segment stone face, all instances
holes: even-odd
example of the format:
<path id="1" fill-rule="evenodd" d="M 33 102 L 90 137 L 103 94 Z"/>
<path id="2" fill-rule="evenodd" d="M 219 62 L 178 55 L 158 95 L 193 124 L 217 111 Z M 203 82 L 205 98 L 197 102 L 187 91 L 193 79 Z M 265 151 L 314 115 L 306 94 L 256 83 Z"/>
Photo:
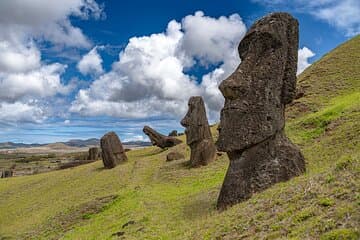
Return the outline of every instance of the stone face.
<path id="1" fill-rule="evenodd" d="M 184 156 L 184 155 L 178 152 L 172 152 L 168 153 L 166 157 L 166 161 L 170 161 L 182 159 L 186 158 Z"/>
<path id="2" fill-rule="evenodd" d="M 249 30 L 239 45 L 238 50 L 242 61 L 234 73 L 222 82 L 219 88 L 225 98 L 225 103 L 221 113 L 221 118 L 219 128 L 219 137 L 216 144 L 219 151 L 227 152 L 230 160 L 230 164 L 220 193 L 217 206 L 221 209 L 239 202 L 248 198 L 254 193 L 262 190 L 277 182 L 284 181 L 305 172 L 305 161 L 300 151 L 284 134 L 285 116 L 285 105 L 292 101 L 296 92 L 296 78 L 298 39 L 298 21 L 286 13 L 273 13 L 257 21 Z"/>
<path id="3" fill-rule="evenodd" d="M 174 130 L 170 132 L 168 136 L 173 136 L 171 137 L 178 136 L 178 134 L 176 130 Z"/>
<path id="4" fill-rule="evenodd" d="M 91 147 L 90 149 L 89 147 L 88 156 L 88 160 L 96 160 L 98 159 L 100 155 L 99 148 L 97 147 Z"/>
<path id="5" fill-rule="evenodd" d="M 119 138 L 115 132 L 108 132 L 101 138 L 100 143 L 102 154 L 103 161 L 105 169 L 106 168 L 112 168 L 123 162 L 127 160 L 127 155 L 126 157 L 125 151 Z"/>
<path id="6" fill-rule="evenodd" d="M 191 149 L 190 164 L 191 166 L 196 167 L 207 164 L 212 161 L 216 158 L 216 148 L 213 141 L 208 122 L 206 115 L 205 106 L 203 101 L 200 96 L 190 97 L 188 104 L 188 111 L 184 118 L 181 121 L 181 125 L 187 129 L 185 131 L 187 142 Z"/>
<path id="7" fill-rule="evenodd" d="M 149 138 L 154 146 L 157 146 L 164 149 L 165 148 L 172 147 L 176 145 L 181 143 L 182 141 L 174 137 L 171 137 L 163 135 L 159 133 L 153 129 L 148 126 L 144 126 L 143 131 Z"/>

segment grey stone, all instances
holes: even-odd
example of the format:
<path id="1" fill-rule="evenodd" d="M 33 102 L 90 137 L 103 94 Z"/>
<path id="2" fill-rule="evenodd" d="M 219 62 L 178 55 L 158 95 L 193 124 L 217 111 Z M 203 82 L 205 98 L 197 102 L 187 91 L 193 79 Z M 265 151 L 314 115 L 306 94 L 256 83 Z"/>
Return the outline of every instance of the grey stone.
<path id="1" fill-rule="evenodd" d="M 105 169 L 106 168 L 113 168 L 119 164 L 126 161 L 127 159 L 127 155 L 126 157 L 125 151 L 119 138 L 115 132 L 108 132 L 101 138 L 100 143 L 101 148 L 102 152 L 102 157 Z"/>
<path id="2" fill-rule="evenodd" d="M 183 154 L 180 153 L 175 151 L 176 152 L 171 152 L 167 154 L 166 159 L 166 161 L 171 161 L 176 160 L 183 159 L 185 158 Z"/>
<path id="3" fill-rule="evenodd" d="M 100 152 L 98 147 L 91 147 L 90 149 L 89 147 L 88 154 L 88 159 L 86 160 L 98 160 L 98 159 L 100 156 Z"/>
<path id="4" fill-rule="evenodd" d="M 193 167 L 197 167 L 205 165 L 212 161 L 216 158 L 216 148 L 214 143 L 212 137 L 206 114 L 204 102 L 200 96 L 190 97 L 188 104 L 188 111 L 185 117 L 181 121 L 181 125 L 187 129 L 185 131 L 187 142 L 191 149 L 190 164 Z"/>
<path id="5" fill-rule="evenodd" d="M 249 30 L 239 45 L 238 50 L 242 61 L 234 73 L 222 82 L 219 88 L 225 98 L 225 103 L 221 113 L 221 118 L 219 128 L 219 137 L 216 144 L 219 151 L 227 152 L 230 160 L 230 164 L 218 199 L 217 208 L 222 209 L 251 197 L 252 193 L 263 190 L 275 183 L 288 180 L 292 177 L 302 174 L 305 170 L 305 163 L 304 158 L 300 151 L 284 134 L 285 118 L 285 105 L 293 100 L 296 90 L 296 77 L 298 42 L 298 21 L 286 13 L 273 13 L 257 21 Z"/>
<path id="6" fill-rule="evenodd" d="M 163 149 L 166 148 L 172 147 L 181 143 L 182 143 L 182 141 L 174 137 L 171 137 L 163 135 L 159 133 L 150 127 L 148 126 L 144 126 L 143 131 L 149 138 L 151 142 L 154 146 L 157 146 Z"/>
<path id="7" fill-rule="evenodd" d="M 11 170 L 3 170 L 1 173 L 1 178 L 8 178 L 13 176 L 13 171 Z"/>
<path id="8" fill-rule="evenodd" d="M 170 132 L 168 136 L 170 136 L 174 137 L 178 136 L 177 130 L 174 130 Z"/>

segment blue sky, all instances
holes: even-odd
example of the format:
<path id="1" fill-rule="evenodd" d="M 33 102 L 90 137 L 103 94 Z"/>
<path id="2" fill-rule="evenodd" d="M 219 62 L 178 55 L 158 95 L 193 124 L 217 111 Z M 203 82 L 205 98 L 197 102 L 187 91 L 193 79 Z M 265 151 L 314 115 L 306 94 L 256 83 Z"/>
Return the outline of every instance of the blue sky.
<path id="1" fill-rule="evenodd" d="M 240 62 L 236 49 L 238 43 L 255 20 L 273 11 L 288 11 L 300 21 L 299 68 L 299 73 L 327 52 L 348 39 L 358 34 L 360 30 L 360 3 L 355 0 L 324 0 L 320 1 L 300 0 L 276 0 L 178 1 L 120 1 L 70 0 L 56 1 L 34 0 L 2 0 L 0 4 L 0 142 L 10 141 L 30 143 L 45 143 L 80 138 L 101 137 L 106 131 L 115 130 L 123 141 L 146 139 L 142 132 L 143 125 L 149 125 L 166 134 L 173 129 L 182 130 L 179 121 L 186 111 L 188 98 L 193 95 L 202 95 L 206 103 L 210 122 L 217 122 L 223 99 L 217 88 L 218 84 L 231 73 Z"/>

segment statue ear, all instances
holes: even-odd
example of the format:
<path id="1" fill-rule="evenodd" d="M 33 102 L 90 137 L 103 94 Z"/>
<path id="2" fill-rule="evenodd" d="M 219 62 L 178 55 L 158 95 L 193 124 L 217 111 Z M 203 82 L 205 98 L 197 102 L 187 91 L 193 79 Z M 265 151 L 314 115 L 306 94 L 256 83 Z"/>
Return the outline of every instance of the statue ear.
<path id="1" fill-rule="evenodd" d="M 282 91 L 282 103 L 287 104 L 291 102 L 294 98 L 296 91 L 296 81 L 297 79 L 296 74 L 297 70 L 298 50 L 298 21 L 292 18 L 288 20 L 287 35 L 287 41 L 288 45 L 287 54 L 287 60 L 284 71 Z"/>

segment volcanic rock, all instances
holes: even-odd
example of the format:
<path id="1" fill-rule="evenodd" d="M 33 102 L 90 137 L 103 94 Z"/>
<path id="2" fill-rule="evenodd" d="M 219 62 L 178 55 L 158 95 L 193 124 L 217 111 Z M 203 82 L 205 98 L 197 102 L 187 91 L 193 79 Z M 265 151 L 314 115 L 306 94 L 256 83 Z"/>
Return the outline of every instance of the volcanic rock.
<path id="1" fill-rule="evenodd" d="M 90 149 L 89 147 L 88 156 L 88 160 L 94 160 L 94 161 L 98 159 L 100 156 L 99 148 L 97 147 L 91 147 Z"/>
<path id="2" fill-rule="evenodd" d="M 218 199 L 217 208 L 222 209 L 251 197 L 253 193 L 263 190 L 278 182 L 284 181 L 301 174 L 305 171 L 305 161 L 301 152 L 285 135 L 284 130 L 285 120 L 284 116 L 285 106 L 293 100 L 296 92 L 296 79 L 298 40 L 298 21 L 286 13 L 273 13 L 257 21 L 249 30 L 238 46 L 239 55 L 242 60 L 235 72 L 222 82 L 219 88 L 225 99 L 225 104 L 221 112 L 221 118 L 219 128 L 219 137 L 216 144 L 219 151 L 227 152 L 230 160 L 230 164 Z"/>
<path id="3" fill-rule="evenodd" d="M 200 96 L 190 97 L 188 104 L 188 111 L 184 118 L 181 121 L 181 125 L 186 128 L 185 132 L 187 141 L 187 143 L 190 147 L 191 151 L 190 162 L 190 166 L 194 167 L 198 167 L 207 164 L 212 161 L 216 158 L 216 148 L 213 141 L 210 129 L 206 115 L 205 106 L 203 100 Z"/>
<path id="4" fill-rule="evenodd" d="M 178 144 L 182 143 L 182 141 L 174 137 L 171 137 L 163 135 L 159 133 L 150 127 L 148 126 L 144 126 L 143 131 L 149 138 L 151 142 L 154 146 L 157 146 L 163 149 L 165 148 L 172 147 Z"/>
<path id="5" fill-rule="evenodd" d="M 172 152 L 168 153 L 166 157 L 166 161 L 170 161 L 182 159 L 186 158 L 184 156 L 184 155 L 178 152 Z"/>
<path id="6" fill-rule="evenodd" d="M 3 170 L 1 173 L 1 178 L 6 178 L 14 176 L 13 175 L 13 171 L 11 170 Z"/>
<path id="7" fill-rule="evenodd" d="M 178 136 L 177 130 L 174 130 L 170 132 L 168 136 L 172 136 L 173 137 Z"/>
<path id="8" fill-rule="evenodd" d="M 102 152 L 102 157 L 105 169 L 106 168 L 113 168 L 119 164 L 127 160 L 127 155 L 126 157 L 125 151 L 119 138 L 115 132 L 108 132 L 101 138 L 100 143 L 101 148 Z"/>

